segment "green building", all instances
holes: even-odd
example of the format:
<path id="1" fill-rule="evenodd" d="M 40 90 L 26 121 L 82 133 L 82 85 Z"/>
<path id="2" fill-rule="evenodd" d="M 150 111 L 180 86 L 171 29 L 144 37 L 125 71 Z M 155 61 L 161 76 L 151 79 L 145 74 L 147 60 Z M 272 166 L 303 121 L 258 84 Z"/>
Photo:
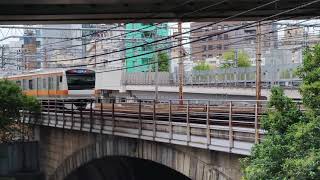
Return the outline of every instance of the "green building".
<path id="1" fill-rule="evenodd" d="M 126 29 L 130 30 L 143 29 L 136 32 L 126 34 L 126 38 L 125 47 L 128 48 L 149 42 L 167 37 L 169 35 L 168 24 L 159 24 L 155 25 L 151 24 L 136 23 L 126 24 Z M 154 53 L 147 54 L 142 56 L 132 57 L 137 55 L 147 53 L 167 46 L 168 40 L 158 43 L 152 44 L 127 50 L 126 51 L 126 62 L 127 72 L 146 72 L 152 70 L 152 65 L 148 64 L 153 61 Z"/>

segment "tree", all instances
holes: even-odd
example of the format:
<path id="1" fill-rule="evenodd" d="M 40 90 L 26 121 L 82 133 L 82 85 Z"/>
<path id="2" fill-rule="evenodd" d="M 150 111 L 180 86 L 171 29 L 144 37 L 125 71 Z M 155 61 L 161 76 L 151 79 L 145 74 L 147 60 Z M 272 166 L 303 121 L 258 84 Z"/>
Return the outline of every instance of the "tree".
<path id="1" fill-rule="evenodd" d="M 318 45 L 313 48 L 305 51 L 303 65 L 299 68 L 298 75 L 302 78 L 303 82 L 300 89 L 303 99 L 303 106 L 308 111 L 301 111 L 291 99 L 285 96 L 282 89 L 278 88 L 273 88 L 269 106 L 272 109 L 268 110 L 267 115 L 262 118 L 262 127 L 267 130 L 267 134 L 262 142 L 254 146 L 251 156 L 243 159 L 242 162 L 244 175 L 244 179 L 319 179 L 320 175 L 320 138 L 319 95 L 319 90 L 320 77 L 319 73 L 320 61 L 320 46 Z"/>
<path id="2" fill-rule="evenodd" d="M 169 72 L 169 59 L 170 61 L 168 54 L 165 52 L 158 52 L 160 53 L 156 53 L 155 56 L 157 56 L 158 64 L 159 72 Z M 155 66 L 154 63 L 152 66 L 152 70 L 155 71 Z M 153 61 L 156 61 L 155 57 L 154 59 L 153 57 Z"/>
<path id="3" fill-rule="evenodd" d="M 15 123 L 20 117 L 20 110 L 24 110 L 28 111 L 32 113 L 38 113 L 40 110 L 40 105 L 38 101 L 33 97 L 24 95 L 21 90 L 19 86 L 12 82 L 7 80 L 0 80 L 0 128 L 1 134 L 6 134 L 11 133 L 7 131 L 12 131 L 17 129 L 13 128 L 12 128 Z"/>
<path id="4" fill-rule="evenodd" d="M 205 62 L 201 62 L 199 63 L 195 66 L 193 68 L 194 71 L 207 71 L 212 69 L 212 66 L 209 64 Z"/>
<path id="5" fill-rule="evenodd" d="M 236 51 L 234 50 L 229 50 L 223 54 L 223 58 L 225 62 L 222 66 L 222 68 L 227 68 L 234 67 L 236 62 L 235 63 Z M 249 56 L 245 51 L 241 50 L 238 53 L 238 58 L 237 67 L 250 67 L 251 65 Z M 232 63 L 227 63 L 230 62 Z"/>
<path id="6" fill-rule="evenodd" d="M 304 104 L 310 108 L 315 112 L 320 115 L 320 110 L 319 112 L 320 106 L 320 46 L 319 44 L 314 47 L 315 48 L 309 49 L 307 49 L 304 53 L 303 65 L 298 69 L 298 75 L 303 81 L 302 85 L 300 87 L 300 91 L 302 95 Z"/>

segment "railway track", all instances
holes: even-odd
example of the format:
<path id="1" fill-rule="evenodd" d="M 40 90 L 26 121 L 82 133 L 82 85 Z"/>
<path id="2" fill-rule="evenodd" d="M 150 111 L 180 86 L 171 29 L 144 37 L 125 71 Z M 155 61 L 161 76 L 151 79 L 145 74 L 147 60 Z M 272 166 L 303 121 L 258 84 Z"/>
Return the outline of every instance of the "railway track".
<path id="1" fill-rule="evenodd" d="M 199 105 L 159 104 L 155 105 L 147 103 L 148 104 L 130 103 L 93 103 L 88 105 L 87 108 L 81 109 L 74 107 L 74 109 L 66 108 L 66 104 L 56 103 L 54 105 L 43 102 L 42 105 L 42 111 L 46 112 L 63 114 L 67 116 L 74 114 L 82 115 L 81 121 L 95 121 L 103 119 L 114 118 L 115 121 L 123 119 L 157 121 L 159 122 L 164 121 L 169 121 L 182 123 L 205 124 L 212 125 L 227 126 L 251 128 L 255 128 L 255 124 L 256 118 L 260 118 L 264 113 L 262 110 L 256 113 L 254 107 L 234 107 L 226 105 L 215 106 L 203 105 Z"/>

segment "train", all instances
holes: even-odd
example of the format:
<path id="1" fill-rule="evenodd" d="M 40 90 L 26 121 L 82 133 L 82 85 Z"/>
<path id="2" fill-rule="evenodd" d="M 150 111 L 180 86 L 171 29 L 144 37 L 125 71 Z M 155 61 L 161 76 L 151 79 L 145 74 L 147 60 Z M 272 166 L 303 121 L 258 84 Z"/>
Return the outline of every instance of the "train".
<path id="1" fill-rule="evenodd" d="M 41 69 L 28 72 L 28 73 L 10 76 L 6 77 L 7 80 L 13 81 L 20 86 L 23 92 L 27 95 L 34 96 L 40 98 L 46 98 L 50 97 L 59 98 L 68 98 L 72 97 L 77 98 L 93 98 L 95 95 L 95 79 L 96 75 L 94 70 L 86 68 L 80 68 L 66 69 L 60 68 L 62 69 Z"/>

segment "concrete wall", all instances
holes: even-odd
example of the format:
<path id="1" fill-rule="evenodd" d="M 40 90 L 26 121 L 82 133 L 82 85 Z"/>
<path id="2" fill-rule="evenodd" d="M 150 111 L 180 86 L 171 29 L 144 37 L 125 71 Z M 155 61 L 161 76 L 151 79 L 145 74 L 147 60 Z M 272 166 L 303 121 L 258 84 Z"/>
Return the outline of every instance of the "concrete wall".
<path id="1" fill-rule="evenodd" d="M 24 180 L 39 180 L 43 178 L 40 171 L 39 162 L 39 146 L 37 142 L 15 142 L 13 143 L 4 143 L 0 144 L 0 179 Z"/>
<path id="2" fill-rule="evenodd" d="M 40 164 L 48 179 L 59 180 L 65 177 L 73 170 L 90 161 L 107 156 L 113 156 L 117 155 L 141 158 L 151 160 L 169 167 L 195 180 L 228 179 L 241 179 L 239 160 L 242 156 L 231 154 L 181 146 L 127 138 L 76 131 L 57 129 L 59 128 L 38 127 L 38 137 L 40 140 L 40 156 L 41 160 Z"/>

